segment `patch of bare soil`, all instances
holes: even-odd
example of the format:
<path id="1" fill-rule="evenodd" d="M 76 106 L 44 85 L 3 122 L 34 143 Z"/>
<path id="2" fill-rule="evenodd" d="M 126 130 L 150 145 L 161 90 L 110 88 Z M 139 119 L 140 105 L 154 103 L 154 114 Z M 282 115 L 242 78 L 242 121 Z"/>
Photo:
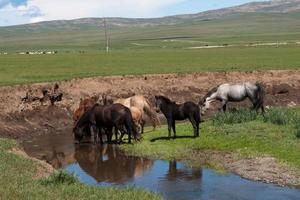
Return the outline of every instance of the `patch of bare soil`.
<path id="1" fill-rule="evenodd" d="M 293 186 L 300 187 L 300 181 L 299 170 L 291 168 L 292 167 L 282 163 L 278 163 L 275 158 L 269 157 L 252 157 L 241 159 L 237 156 L 232 153 L 225 152 L 213 150 L 207 150 L 199 152 L 200 151 L 193 152 L 191 157 L 195 162 L 199 161 L 203 164 L 216 165 L 226 170 L 237 174 L 242 177 L 253 180 L 258 181 L 277 184 L 283 186 Z"/>
<path id="2" fill-rule="evenodd" d="M 242 72 L 213 72 L 178 74 L 151 75 L 129 76 L 97 77 L 93 78 L 77 79 L 69 81 L 58 82 L 60 90 L 63 94 L 63 98 L 61 102 L 57 102 L 54 106 L 48 105 L 41 105 L 38 101 L 30 104 L 21 103 L 21 99 L 26 96 L 26 92 L 30 91 L 37 97 L 42 97 L 42 90 L 45 89 L 51 90 L 53 83 L 45 83 L 26 85 L 0 87 L 0 137 L 8 137 L 18 139 L 34 136 L 47 133 L 55 133 L 68 128 L 72 127 L 72 113 L 79 103 L 80 99 L 105 93 L 117 98 L 123 98 L 138 94 L 146 96 L 153 102 L 155 95 L 165 95 L 178 102 L 189 101 L 197 102 L 212 88 L 223 83 L 235 83 L 245 81 L 260 82 L 264 85 L 266 92 L 266 98 L 265 105 L 274 106 L 287 106 L 291 107 L 300 105 L 300 70 L 283 70 L 279 71 L 264 71 Z M 247 178 L 291 185 L 299 184 L 299 177 L 294 176 L 291 170 L 279 165 L 271 158 L 252 158 L 244 160 L 224 160 L 225 166 L 229 171 L 235 172 Z M 238 104 L 234 103 L 228 105 L 233 106 L 245 105 L 250 107 L 250 102 L 246 101 Z M 213 112 L 221 105 L 218 103 L 214 103 L 215 110 L 210 111 Z"/>
<path id="3" fill-rule="evenodd" d="M 15 148 L 11 150 L 11 154 L 12 153 L 16 155 L 20 156 L 26 159 L 29 159 L 37 163 L 38 165 L 37 171 L 36 172 L 33 178 L 36 179 L 44 178 L 50 176 L 55 170 L 52 166 L 44 161 L 28 156 L 24 151 L 18 148 Z"/>

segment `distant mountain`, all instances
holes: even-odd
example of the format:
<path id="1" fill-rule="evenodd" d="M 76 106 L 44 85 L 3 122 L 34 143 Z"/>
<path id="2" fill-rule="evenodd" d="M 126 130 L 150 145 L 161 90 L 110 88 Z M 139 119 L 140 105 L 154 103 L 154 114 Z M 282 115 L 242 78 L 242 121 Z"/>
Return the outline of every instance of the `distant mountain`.
<path id="1" fill-rule="evenodd" d="M 126 41 L 157 40 L 167 38 L 189 38 L 195 40 L 200 40 L 206 42 L 222 43 L 228 41 L 239 40 L 236 42 L 246 42 L 260 40 L 266 40 L 270 41 L 279 40 L 297 40 L 300 30 L 300 0 L 272 0 L 274 1 L 256 2 L 248 3 L 243 5 L 192 14 L 170 16 L 159 18 L 110 18 L 106 19 L 114 44 L 118 43 L 118 48 L 126 46 L 131 48 L 131 43 Z M 94 48 L 98 45 L 104 43 L 104 36 L 103 31 L 104 27 L 103 18 L 82 18 L 84 19 L 65 20 L 49 21 L 30 24 L 6 27 L 0 27 L 0 50 L 13 49 L 41 49 L 46 47 L 52 49 Z M 163 44 L 154 44 L 160 46 L 166 46 Z"/>
<path id="2" fill-rule="evenodd" d="M 240 13 L 288 13 L 300 11 L 300 0 L 272 0 L 274 1 L 254 2 L 245 4 L 238 6 L 203 12 L 198 13 L 194 14 L 190 14 L 170 16 L 159 18 L 109 18 L 110 25 L 113 26 L 125 27 L 128 26 L 142 26 L 165 25 L 171 25 L 184 22 L 181 20 L 190 20 L 194 19 L 203 20 L 207 20 L 222 17 L 228 15 L 236 14 Z M 22 25 L 21 26 L 39 27 L 39 25 L 45 25 L 64 26 L 73 25 L 90 24 L 96 26 L 103 26 L 103 18 L 81 18 L 83 19 L 65 20 L 60 20 L 44 22 Z"/>
<path id="3" fill-rule="evenodd" d="M 179 15 L 176 17 L 181 18 L 187 19 L 204 18 L 215 18 L 222 17 L 226 15 L 230 15 L 240 13 L 288 13 L 293 12 L 300 11 L 300 0 L 272 0 L 274 1 L 253 2 L 245 4 L 238 6 L 220 9 L 216 10 L 212 10 L 195 14 Z"/>

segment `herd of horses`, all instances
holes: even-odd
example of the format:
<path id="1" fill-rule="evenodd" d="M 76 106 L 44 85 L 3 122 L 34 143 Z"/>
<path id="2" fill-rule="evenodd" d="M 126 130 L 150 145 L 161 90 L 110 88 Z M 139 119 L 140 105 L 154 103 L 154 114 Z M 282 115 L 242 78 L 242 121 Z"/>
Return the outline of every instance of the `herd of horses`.
<path id="1" fill-rule="evenodd" d="M 201 115 L 204 115 L 206 111 L 209 107 L 211 102 L 218 100 L 222 105 L 221 109 L 225 112 L 228 102 L 237 102 L 245 100 L 247 98 L 251 101 L 253 105 L 252 109 L 264 111 L 264 89 L 260 83 L 243 82 L 238 84 L 222 84 L 210 90 L 197 104 L 193 102 L 189 101 L 182 104 L 177 103 L 164 96 L 155 96 L 155 106 L 152 106 L 149 100 L 143 96 L 134 96 L 124 99 L 113 99 L 111 96 L 105 95 L 89 98 L 81 101 L 78 109 L 76 109 L 73 115 L 74 125 L 73 131 L 75 140 L 80 143 L 85 138 L 93 138 L 94 143 L 103 143 L 103 136 L 106 136 L 108 143 L 112 142 L 113 132 L 117 142 L 122 142 L 123 134 L 128 134 L 128 143 L 131 143 L 132 136 L 135 141 L 139 141 L 144 130 L 145 120 L 145 116 L 148 116 L 154 129 L 161 123 L 157 113 L 161 112 L 165 116 L 168 126 L 168 135 L 171 139 L 171 131 L 173 131 L 173 137 L 176 138 L 176 128 L 175 121 L 188 119 L 191 123 L 193 127 L 194 137 L 198 137 L 200 133 L 200 127 Z"/>

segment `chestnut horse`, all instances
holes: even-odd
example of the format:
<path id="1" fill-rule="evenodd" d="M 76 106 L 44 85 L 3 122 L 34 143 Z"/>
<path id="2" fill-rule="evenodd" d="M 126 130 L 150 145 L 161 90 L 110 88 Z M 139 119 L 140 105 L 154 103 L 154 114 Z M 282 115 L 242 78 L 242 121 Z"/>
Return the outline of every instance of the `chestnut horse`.
<path id="1" fill-rule="evenodd" d="M 79 119 L 84 113 L 95 105 L 97 101 L 97 97 L 95 95 L 94 97 L 88 98 L 80 101 L 79 106 L 75 111 L 74 110 L 73 116 L 74 126 L 76 123 Z"/>

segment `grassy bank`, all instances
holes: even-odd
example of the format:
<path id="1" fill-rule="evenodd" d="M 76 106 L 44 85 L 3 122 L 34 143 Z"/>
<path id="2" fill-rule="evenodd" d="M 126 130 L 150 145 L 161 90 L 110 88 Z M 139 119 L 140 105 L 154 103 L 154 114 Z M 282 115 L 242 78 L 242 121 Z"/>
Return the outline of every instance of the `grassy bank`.
<path id="1" fill-rule="evenodd" d="M 0 161 L 1 159 L 0 168 L 1 173 L 0 176 L 0 199 L 56 199 L 110 199 L 120 200 L 129 199 L 162 199 L 158 196 L 141 190 L 130 188 L 132 189 L 103 188 L 80 184 L 77 179 L 64 173 L 56 173 L 46 179 L 40 180 L 34 179 L 34 178 L 39 166 L 36 162 L 14 154 L 8 151 L 17 146 L 12 140 L 0 139 Z"/>
<path id="2" fill-rule="evenodd" d="M 151 50 L 133 50 L 113 51 L 109 53 L 99 52 L 90 52 L 85 54 L 71 53 L 52 55 L 20 55 L 16 54 L 0 55 L 0 85 L 22 84 L 26 83 L 65 80 L 81 77 L 102 76 L 120 75 L 143 74 L 175 73 L 208 71 L 245 71 L 275 69 L 300 69 L 300 62 L 299 58 L 300 48 L 296 46 L 289 46 L 280 48 L 270 47 L 224 48 L 187 50 L 179 49 Z"/>
<path id="3" fill-rule="evenodd" d="M 205 150 L 217 150 L 234 153 L 242 158 L 250 156 L 271 156 L 282 162 L 292 165 L 300 169 L 300 159 L 299 154 L 300 148 L 299 129 L 299 109 L 295 110 L 290 110 L 283 108 L 275 108 L 268 111 L 264 117 L 255 113 L 251 113 L 247 110 L 229 113 L 219 113 L 211 120 L 201 124 L 201 133 L 199 138 L 191 138 L 192 134 L 192 128 L 189 123 L 177 125 L 177 133 L 178 139 L 167 140 L 167 127 L 163 127 L 156 131 L 144 135 L 144 140 L 140 143 L 133 145 L 128 145 L 122 147 L 127 153 L 137 155 L 163 159 L 171 159 L 189 161 L 193 160 L 197 162 L 194 152 Z"/>

